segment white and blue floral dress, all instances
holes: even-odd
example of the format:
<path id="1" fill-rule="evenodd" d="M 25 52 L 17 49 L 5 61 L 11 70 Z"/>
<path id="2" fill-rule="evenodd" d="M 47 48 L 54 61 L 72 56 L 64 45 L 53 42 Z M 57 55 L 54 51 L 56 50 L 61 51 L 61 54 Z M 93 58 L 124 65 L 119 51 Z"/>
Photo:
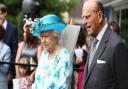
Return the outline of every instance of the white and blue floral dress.
<path id="1" fill-rule="evenodd" d="M 39 62 L 38 66 L 36 71 L 34 84 L 32 85 L 32 89 L 68 89 L 71 84 L 72 72 L 72 61 L 70 60 L 70 56 L 67 50 L 63 48 L 62 50 L 61 48 L 61 51 L 55 55 L 53 59 L 49 60 L 48 57 L 49 53 L 45 50 L 42 52 L 40 61 Z"/>

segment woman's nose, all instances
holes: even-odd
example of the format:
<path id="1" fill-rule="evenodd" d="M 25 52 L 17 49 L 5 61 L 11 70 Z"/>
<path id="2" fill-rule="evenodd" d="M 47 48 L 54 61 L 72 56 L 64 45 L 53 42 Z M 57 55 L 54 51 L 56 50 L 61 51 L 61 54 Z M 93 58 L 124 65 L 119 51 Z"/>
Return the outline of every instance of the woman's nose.
<path id="1" fill-rule="evenodd" d="M 46 40 L 44 39 L 42 39 L 41 42 L 42 45 L 46 44 Z"/>

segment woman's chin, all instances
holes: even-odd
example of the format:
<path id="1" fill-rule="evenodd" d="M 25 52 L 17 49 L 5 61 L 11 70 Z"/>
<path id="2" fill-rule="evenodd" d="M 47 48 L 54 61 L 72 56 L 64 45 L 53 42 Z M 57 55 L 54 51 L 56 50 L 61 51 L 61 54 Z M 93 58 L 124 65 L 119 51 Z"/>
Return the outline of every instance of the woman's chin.
<path id="1" fill-rule="evenodd" d="M 48 50 L 48 47 L 43 47 L 44 50 Z"/>

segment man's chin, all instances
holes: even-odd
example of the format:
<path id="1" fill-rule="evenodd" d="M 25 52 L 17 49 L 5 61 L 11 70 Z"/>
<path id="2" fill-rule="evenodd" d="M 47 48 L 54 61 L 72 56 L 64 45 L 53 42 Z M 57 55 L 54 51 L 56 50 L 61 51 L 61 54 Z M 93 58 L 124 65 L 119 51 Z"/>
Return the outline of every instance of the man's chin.
<path id="1" fill-rule="evenodd" d="M 93 37 L 95 37 L 95 36 L 92 32 L 88 32 L 89 35 Z"/>
<path id="2" fill-rule="evenodd" d="M 91 31 L 87 31 L 90 36 L 92 33 Z"/>
<path id="3" fill-rule="evenodd" d="M 3 24 L 5 20 L 0 20 L 0 25 L 2 25 Z"/>

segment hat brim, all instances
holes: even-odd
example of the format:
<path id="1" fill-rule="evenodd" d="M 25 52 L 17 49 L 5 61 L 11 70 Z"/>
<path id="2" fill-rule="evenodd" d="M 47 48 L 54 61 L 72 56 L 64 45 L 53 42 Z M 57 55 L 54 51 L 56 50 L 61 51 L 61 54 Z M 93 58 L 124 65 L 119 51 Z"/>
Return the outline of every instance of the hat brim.
<path id="1" fill-rule="evenodd" d="M 59 23 L 50 24 L 41 26 L 41 27 L 36 30 L 32 32 L 33 36 L 39 37 L 41 32 L 46 31 L 53 30 L 57 32 L 61 32 L 66 26 L 66 24 L 64 23 L 59 22 Z"/>

